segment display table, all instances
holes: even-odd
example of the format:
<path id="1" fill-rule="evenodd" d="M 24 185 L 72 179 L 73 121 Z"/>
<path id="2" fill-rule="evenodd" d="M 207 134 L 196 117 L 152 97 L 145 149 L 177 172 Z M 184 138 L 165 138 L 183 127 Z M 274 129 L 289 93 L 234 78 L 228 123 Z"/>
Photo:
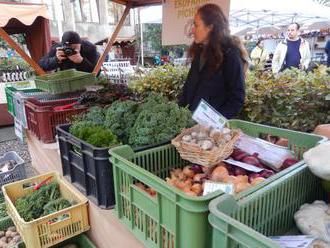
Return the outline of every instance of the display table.
<path id="1" fill-rule="evenodd" d="M 117 218 L 114 210 L 104 210 L 90 202 L 89 207 L 89 213 L 91 229 L 87 234 L 98 248 L 115 248 L 119 247 L 140 248 L 144 247 L 120 222 Z M 44 144 L 38 140 L 35 136 L 28 131 L 26 140 L 28 145 L 28 147 L 32 160 L 32 166 L 36 169 L 38 173 L 46 173 L 52 171 L 56 171 L 62 174 L 62 170 L 59 152 L 57 143 L 49 144 Z"/>

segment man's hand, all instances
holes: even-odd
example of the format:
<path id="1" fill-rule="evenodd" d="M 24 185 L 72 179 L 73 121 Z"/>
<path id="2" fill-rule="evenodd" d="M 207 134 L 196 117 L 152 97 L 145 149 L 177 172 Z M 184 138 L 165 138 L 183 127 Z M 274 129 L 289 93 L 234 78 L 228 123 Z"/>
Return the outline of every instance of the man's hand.
<path id="1" fill-rule="evenodd" d="M 83 60 L 83 58 L 80 53 L 80 52 L 76 50 L 76 54 L 69 56 L 68 55 L 68 59 L 69 59 L 76 64 L 80 64 Z"/>
<path id="2" fill-rule="evenodd" d="M 61 63 L 62 61 L 67 59 L 67 57 L 62 49 L 63 48 L 57 47 L 56 50 L 56 56 L 57 60 Z"/>

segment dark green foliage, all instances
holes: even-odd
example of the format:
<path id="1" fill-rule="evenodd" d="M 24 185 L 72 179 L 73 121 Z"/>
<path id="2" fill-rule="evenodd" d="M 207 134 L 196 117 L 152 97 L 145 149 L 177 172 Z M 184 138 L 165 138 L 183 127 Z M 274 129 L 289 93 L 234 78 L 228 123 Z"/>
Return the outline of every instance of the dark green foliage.
<path id="1" fill-rule="evenodd" d="M 44 211 L 44 215 L 47 215 L 61 210 L 70 207 L 72 205 L 69 201 L 61 197 L 55 200 L 53 200 L 49 202 L 43 207 Z"/>
<path id="2" fill-rule="evenodd" d="M 106 121 L 105 125 L 121 140 L 125 143 L 129 142 L 128 141 L 130 130 L 134 124 L 139 112 L 138 107 L 138 103 L 130 100 L 125 101 L 117 101 L 112 104 L 108 109 L 106 113 Z"/>
<path id="3" fill-rule="evenodd" d="M 17 199 L 15 203 L 15 207 L 22 218 L 26 221 L 30 221 L 38 218 L 45 215 L 44 210 L 44 206 L 50 202 L 59 198 L 60 198 L 60 192 L 58 183 L 52 182 L 43 186 L 38 190 L 32 192 L 32 193 L 25 196 Z"/>

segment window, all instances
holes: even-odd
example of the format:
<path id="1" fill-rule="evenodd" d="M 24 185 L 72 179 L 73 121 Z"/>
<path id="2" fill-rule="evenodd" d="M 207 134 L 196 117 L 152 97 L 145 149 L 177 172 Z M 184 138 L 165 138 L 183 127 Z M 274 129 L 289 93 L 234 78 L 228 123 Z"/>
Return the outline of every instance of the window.
<path id="1" fill-rule="evenodd" d="M 74 3 L 74 13 L 76 22 L 92 22 L 99 23 L 99 17 L 97 4 L 97 0 L 74 0 L 73 5 Z"/>
<path id="2" fill-rule="evenodd" d="M 111 24 L 117 24 L 119 21 L 121 17 L 124 12 L 125 6 L 124 6 L 120 4 L 115 3 L 109 0 L 108 1 L 108 17 L 110 21 L 108 22 Z M 126 18 L 124 24 L 126 26 L 130 26 L 130 13 L 129 13 Z"/>

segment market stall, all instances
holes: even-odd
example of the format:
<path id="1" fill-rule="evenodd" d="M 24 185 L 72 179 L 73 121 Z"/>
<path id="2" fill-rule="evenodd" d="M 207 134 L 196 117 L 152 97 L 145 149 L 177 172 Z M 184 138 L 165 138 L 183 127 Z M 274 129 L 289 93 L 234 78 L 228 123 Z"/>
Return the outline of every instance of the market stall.
<path id="1" fill-rule="evenodd" d="M 37 62 L 48 50 L 50 47 L 50 33 L 47 9 L 47 5 L 10 3 L 0 3 L 0 35 L 23 59 L 33 67 L 37 74 L 42 74 L 46 73 L 38 66 Z M 0 83 L 0 90 L 1 95 L 0 100 L 0 110 L 2 114 L 0 116 L 0 126 L 5 125 L 9 125 L 13 123 L 13 119 L 7 113 L 4 94 L 4 83 Z M 31 56 L 28 56 L 25 52 L 10 36 L 12 34 L 24 34 L 27 47 Z"/>

